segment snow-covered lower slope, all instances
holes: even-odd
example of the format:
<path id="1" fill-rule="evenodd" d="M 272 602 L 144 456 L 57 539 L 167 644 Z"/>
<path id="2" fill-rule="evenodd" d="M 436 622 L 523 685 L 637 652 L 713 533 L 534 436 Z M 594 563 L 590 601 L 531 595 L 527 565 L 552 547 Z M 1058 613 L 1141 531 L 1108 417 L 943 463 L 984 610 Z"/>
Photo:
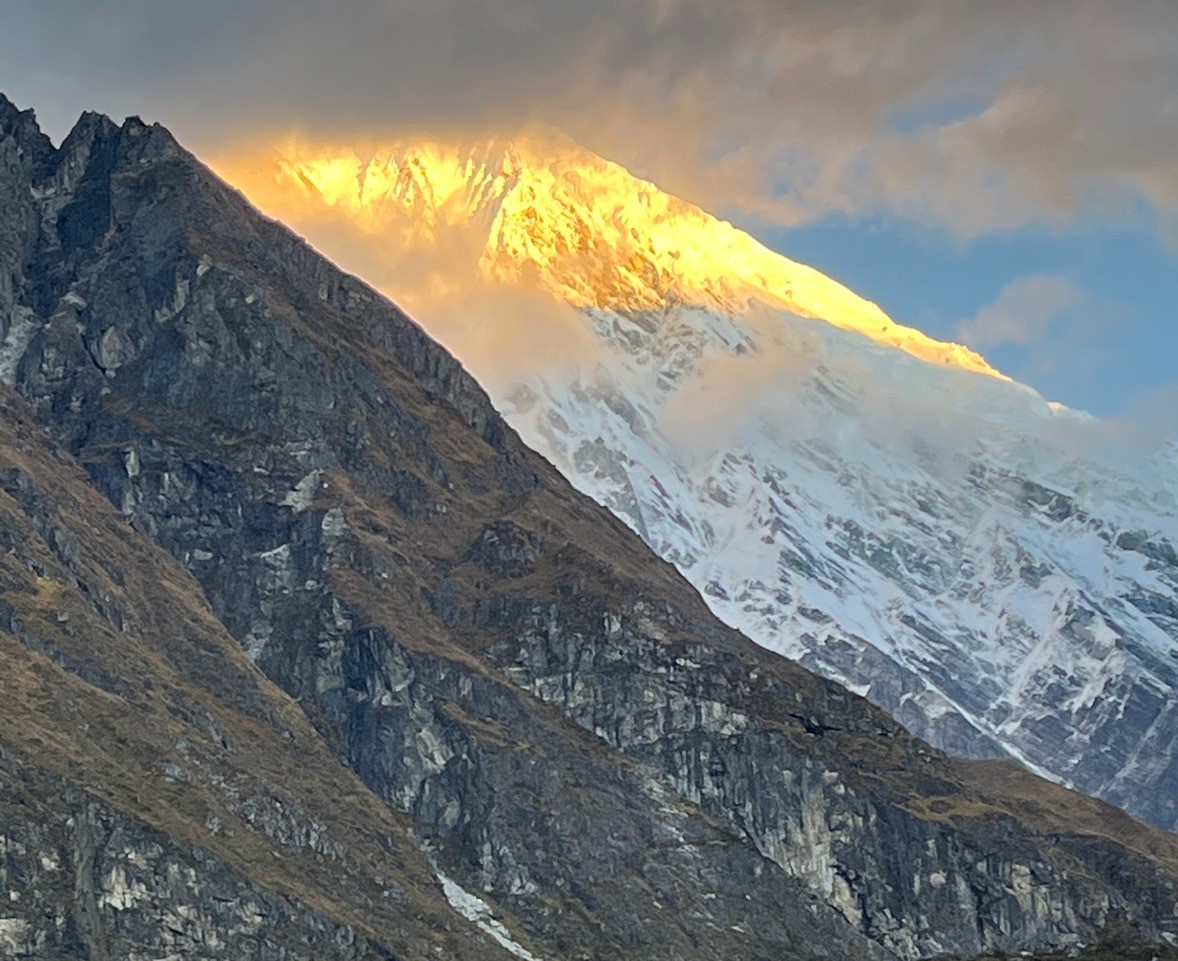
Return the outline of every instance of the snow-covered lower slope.
<path id="1" fill-rule="evenodd" d="M 1174 457 L 1169 448 L 1148 457 L 1108 446 L 1101 425 L 1052 407 L 1026 388 L 904 356 L 851 333 L 780 314 L 750 327 L 702 311 L 677 307 L 640 320 L 596 312 L 591 321 L 602 338 L 627 344 L 594 370 L 535 378 L 503 399 L 510 421 L 584 491 L 609 506 L 694 583 L 719 615 L 763 644 L 838 680 L 886 708 L 918 734 L 938 745 L 967 756 L 1015 755 L 1034 768 L 1166 826 L 1178 826 L 1178 620 Z M 1129 459 L 1130 474 L 1116 468 L 1114 458 Z M 694 355 L 675 349 L 687 342 L 699 345 Z"/>
<path id="2" fill-rule="evenodd" d="M 469 322 L 435 330 L 490 388 L 510 422 L 581 489 L 610 507 L 695 584 L 718 614 L 756 640 L 869 697 L 934 744 L 968 756 L 1014 755 L 1036 769 L 1166 827 L 1178 827 L 1178 461 L 1169 444 L 1156 449 L 1122 429 L 1061 409 L 996 373 L 975 353 L 896 324 L 876 307 L 821 274 L 771 253 L 747 236 L 580 149 L 528 141 L 521 146 L 397 146 L 363 159 L 352 151 L 288 149 L 262 177 L 223 167 L 250 195 L 361 273 L 374 255 L 392 261 L 429 246 L 470 251 L 469 264 L 447 261 L 449 281 L 484 285 L 462 302 Z M 549 319 L 573 309 L 588 334 L 542 364 L 514 355 L 506 377 L 503 352 L 487 351 L 483 312 L 504 287 L 540 291 L 527 319 L 540 342 Z M 430 328 L 430 290 L 412 305 Z"/>

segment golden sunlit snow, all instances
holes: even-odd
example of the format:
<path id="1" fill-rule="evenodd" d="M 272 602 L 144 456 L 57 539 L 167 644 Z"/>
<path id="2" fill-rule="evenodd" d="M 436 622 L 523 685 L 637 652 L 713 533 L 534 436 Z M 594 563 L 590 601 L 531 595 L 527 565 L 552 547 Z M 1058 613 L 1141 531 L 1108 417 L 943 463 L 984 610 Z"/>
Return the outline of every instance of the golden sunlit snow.
<path id="1" fill-rule="evenodd" d="M 656 311 L 672 301 L 738 314 L 759 303 L 853 330 L 930 362 L 946 364 L 1005 379 L 969 347 L 933 340 L 919 331 L 894 323 L 880 308 L 817 271 L 771 251 L 748 234 L 556 135 L 530 135 L 505 143 L 488 142 L 478 146 L 419 142 L 394 144 L 360 154 L 351 148 L 290 140 L 278 148 L 221 160 L 217 170 L 266 212 L 299 225 L 301 214 L 318 218 L 327 210 L 342 215 L 391 258 L 403 251 L 452 242 L 458 231 L 477 242 L 477 268 L 483 279 L 544 290 L 575 308 L 599 307 L 621 312 Z"/>

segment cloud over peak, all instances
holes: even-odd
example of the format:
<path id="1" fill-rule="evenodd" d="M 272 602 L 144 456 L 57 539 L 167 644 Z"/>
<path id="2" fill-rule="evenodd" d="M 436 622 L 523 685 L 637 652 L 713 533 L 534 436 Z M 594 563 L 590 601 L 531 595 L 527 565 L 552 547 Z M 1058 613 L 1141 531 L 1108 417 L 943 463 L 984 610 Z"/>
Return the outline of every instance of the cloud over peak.
<path id="1" fill-rule="evenodd" d="M 1081 216 L 1121 217 L 1145 204 L 1164 222 L 1178 216 L 1178 58 L 1178 7 L 1144 0 L 1127 10 L 1098 0 L 1040 0 L 1036 3 L 909 0 L 870 5 L 810 0 L 738 0 L 722 5 L 698 0 L 498 0 L 365 0 L 188 4 L 117 0 L 99 6 L 74 0 L 52 5 L 15 0 L 0 47 L 0 86 L 37 104 L 51 94 L 48 119 L 58 129 L 78 101 L 112 112 L 159 115 L 202 151 L 248 135 L 299 128 L 332 137 L 518 128 L 535 120 L 562 127 L 576 140 L 701 205 L 777 225 L 814 221 L 832 212 L 909 217 L 965 237 L 1035 225 L 1063 225 Z M 69 60 L 46 66 L 45 50 L 71 50 Z"/>

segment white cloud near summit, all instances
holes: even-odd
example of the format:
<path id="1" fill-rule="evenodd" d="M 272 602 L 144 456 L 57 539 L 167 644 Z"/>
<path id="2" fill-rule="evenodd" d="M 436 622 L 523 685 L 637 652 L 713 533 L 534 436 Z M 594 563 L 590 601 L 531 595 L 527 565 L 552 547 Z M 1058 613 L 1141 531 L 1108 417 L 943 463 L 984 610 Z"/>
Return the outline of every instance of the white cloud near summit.
<path id="1" fill-rule="evenodd" d="M 1042 340 L 1052 326 L 1066 320 L 1066 312 L 1090 302 L 1090 295 L 1068 276 L 1059 274 L 1033 274 L 1016 278 L 1002 288 L 993 302 L 980 308 L 972 319 L 960 323 L 958 335 L 963 342 L 980 349 L 1009 344 L 1022 346 Z"/>
<path id="2" fill-rule="evenodd" d="M 1033 383 L 1049 374 L 1066 375 L 1074 379 L 1087 378 L 1106 361 L 1108 352 L 1116 347 L 1116 335 L 1125 321 L 1125 309 L 1093 293 L 1067 273 L 1034 273 L 1016 277 L 1002 287 L 992 301 L 980 307 L 973 316 L 958 325 L 956 335 L 961 341 L 978 350 L 988 352 L 997 348 L 1014 348 L 1017 361 L 1010 371 L 1017 379 Z"/>

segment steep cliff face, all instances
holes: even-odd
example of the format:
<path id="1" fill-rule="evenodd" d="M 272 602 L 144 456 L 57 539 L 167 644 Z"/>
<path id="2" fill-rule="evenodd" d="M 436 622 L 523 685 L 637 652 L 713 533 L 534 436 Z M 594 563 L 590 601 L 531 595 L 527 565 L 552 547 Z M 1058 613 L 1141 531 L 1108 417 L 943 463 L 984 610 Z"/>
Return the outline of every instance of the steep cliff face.
<path id="1" fill-rule="evenodd" d="M 239 872 L 198 845 L 184 845 L 173 837 L 95 799 L 89 792 L 68 780 L 39 776 L 35 769 L 3 765 L 5 799 L 18 799 L 2 806 L 0 882 L 7 896 L 0 920 L 0 950 L 5 958 L 58 959 L 220 958 L 301 959 L 339 958 L 360 961 L 389 957 L 388 949 L 332 915 L 330 908 L 323 914 L 251 878 L 249 868 Z M 473 943 L 467 947 L 467 957 L 484 957 Z M 429 947 L 421 938 L 419 951 Z M 493 951 L 489 940 L 482 950 Z"/>
<path id="2" fill-rule="evenodd" d="M 0 949 L 5 957 L 114 959 L 151 957 L 353 959 L 429 956 L 436 946 L 458 958 L 510 957 L 492 937 L 455 910 L 433 863 L 412 832 L 412 822 L 380 802 L 315 732 L 298 706 L 256 670 L 211 612 L 196 582 L 177 563 L 128 526 L 70 457 L 50 443 L 21 399 L 0 385 L 0 745 Z"/>
<path id="3" fill-rule="evenodd" d="M 38 230 L 23 237 L 12 300 L 36 321 L 9 343 L 11 378 L 37 414 L 131 523 L 185 564 L 246 656 L 289 694 L 369 788 L 427 839 L 437 872 L 505 909 L 536 957 L 912 957 L 1087 941 L 1115 919 L 1144 939 L 1174 934 L 1178 844 L 1106 808 L 1012 769 L 964 766 L 930 750 L 865 701 L 753 645 L 715 620 L 689 585 L 608 512 L 577 493 L 508 429 L 461 367 L 389 303 L 336 269 L 213 178 L 160 128 L 89 120 L 36 170 L 9 166 L 6 178 L 23 178 Z M 3 144 L 31 136 L 9 123 Z"/>

